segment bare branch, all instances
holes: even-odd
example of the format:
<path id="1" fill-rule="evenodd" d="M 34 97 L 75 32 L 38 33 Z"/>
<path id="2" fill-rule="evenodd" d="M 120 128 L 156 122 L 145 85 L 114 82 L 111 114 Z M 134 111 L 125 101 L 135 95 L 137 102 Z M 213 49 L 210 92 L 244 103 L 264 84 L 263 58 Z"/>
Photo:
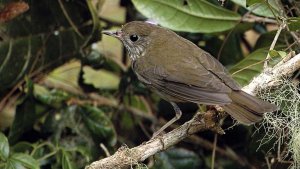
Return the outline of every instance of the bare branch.
<path id="1" fill-rule="evenodd" d="M 205 113 L 197 113 L 192 120 L 185 123 L 179 127 L 175 129 L 170 132 L 152 139 L 146 143 L 140 145 L 136 147 L 130 149 L 126 147 L 121 147 L 115 154 L 111 156 L 95 162 L 86 167 L 86 169 L 119 169 L 133 165 L 139 164 L 137 162 L 143 161 L 149 157 L 174 145 L 185 138 L 197 132 L 208 130 L 211 130 L 215 132 L 220 134 L 224 134 L 223 130 L 220 127 L 218 122 L 211 120 L 216 118 L 216 112 L 208 111 Z"/>

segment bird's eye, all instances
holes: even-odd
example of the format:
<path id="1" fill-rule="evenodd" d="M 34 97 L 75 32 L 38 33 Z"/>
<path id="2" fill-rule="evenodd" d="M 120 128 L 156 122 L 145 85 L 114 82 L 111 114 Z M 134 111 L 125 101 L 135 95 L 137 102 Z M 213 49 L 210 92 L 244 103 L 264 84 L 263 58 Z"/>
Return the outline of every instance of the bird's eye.
<path id="1" fill-rule="evenodd" d="M 139 38 L 139 36 L 134 34 L 133 35 L 129 35 L 131 36 L 129 37 L 132 42 L 136 42 Z"/>

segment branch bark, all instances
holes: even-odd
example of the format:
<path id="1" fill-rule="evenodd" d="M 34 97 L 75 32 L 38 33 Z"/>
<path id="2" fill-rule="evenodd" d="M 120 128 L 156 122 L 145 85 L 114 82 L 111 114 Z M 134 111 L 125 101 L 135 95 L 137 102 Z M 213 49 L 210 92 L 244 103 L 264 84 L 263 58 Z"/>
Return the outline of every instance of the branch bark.
<path id="1" fill-rule="evenodd" d="M 300 53 L 294 56 L 293 57 L 293 53 L 290 53 L 280 62 L 272 68 L 265 69 L 262 73 L 251 81 L 251 83 L 243 88 L 244 91 L 250 94 L 255 95 L 258 88 L 265 88 L 273 86 L 276 86 L 277 79 L 279 79 L 282 77 L 288 77 L 297 70 L 299 70 L 300 68 Z"/>
<path id="2" fill-rule="evenodd" d="M 120 169 L 125 168 L 129 166 L 135 165 L 151 156 L 172 146 L 176 144 L 185 138 L 197 132 L 208 130 L 221 134 L 225 134 L 224 133 L 218 122 L 217 112 L 208 111 L 204 113 L 197 113 L 194 118 L 175 129 L 170 132 L 158 137 L 154 138 L 149 141 L 138 146 L 130 149 L 126 147 L 122 147 L 113 155 L 92 163 L 88 166 L 86 166 L 86 169 Z M 253 79 L 249 85 L 243 88 L 243 90 L 253 95 L 255 95 L 258 88 L 265 88 L 273 86 L 276 86 L 276 81 L 284 76 L 287 77 L 289 76 L 297 70 L 300 69 L 300 54 L 294 55 L 290 54 L 280 62 L 272 68 L 269 68 L 263 71 L 260 75 Z"/>
<path id="3" fill-rule="evenodd" d="M 208 130 L 211 130 L 215 132 L 220 134 L 224 134 L 224 132 L 219 125 L 219 123 L 216 123 L 217 121 L 216 113 L 212 111 L 208 111 L 204 113 L 198 113 L 189 121 L 185 123 L 179 127 L 166 134 L 154 138 L 145 143 L 138 146 L 130 149 L 125 146 L 118 149 L 118 150 L 114 155 L 110 156 L 98 161 L 93 162 L 93 163 L 86 167 L 86 169 L 121 169 L 130 166 L 135 165 L 151 156 L 172 146 L 176 144 L 185 138 L 197 132 Z"/>

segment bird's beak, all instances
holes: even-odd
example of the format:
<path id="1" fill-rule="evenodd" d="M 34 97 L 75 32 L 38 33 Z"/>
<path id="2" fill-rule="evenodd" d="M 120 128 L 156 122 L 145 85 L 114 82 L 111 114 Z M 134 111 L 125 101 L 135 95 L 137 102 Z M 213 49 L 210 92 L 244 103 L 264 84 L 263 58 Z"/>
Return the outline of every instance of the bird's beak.
<path id="1" fill-rule="evenodd" d="M 102 32 L 102 33 L 107 35 L 110 36 L 114 37 L 119 38 L 122 36 L 122 31 L 121 30 L 113 31 L 105 30 L 103 31 Z"/>

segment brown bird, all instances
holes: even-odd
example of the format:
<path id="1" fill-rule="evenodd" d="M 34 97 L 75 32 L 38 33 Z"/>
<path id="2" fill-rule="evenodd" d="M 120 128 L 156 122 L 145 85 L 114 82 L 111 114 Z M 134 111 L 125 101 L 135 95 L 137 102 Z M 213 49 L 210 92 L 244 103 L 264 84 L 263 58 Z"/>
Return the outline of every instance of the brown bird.
<path id="1" fill-rule="evenodd" d="M 189 41 L 181 37 L 172 31 L 146 22 L 134 21 L 123 26 L 121 30 L 117 31 L 103 31 L 104 34 L 115 37 L 122 41 L 128 52 L 129 56 L 132 61 L 132 68 L 140 81 L 148 87 L 157 91 L 160 96 L 171 103 L 175 110 L 176 116 L 166 124 L 158 131 L 154 135 L 158 134 L 181 117 L 181 111 L 176 103 L 181 102 L 191 102 L 199 104 L 212 105 L 219 105 L 236 120 L 244 124 L 251 124 L 257 122 L 262 119 L 263 113 L 277 110 L 276 106 L 270 103 L 257 98 L 242 91 L 239 85 L 235 82 L 221 63 L 208 53 Z"/>

